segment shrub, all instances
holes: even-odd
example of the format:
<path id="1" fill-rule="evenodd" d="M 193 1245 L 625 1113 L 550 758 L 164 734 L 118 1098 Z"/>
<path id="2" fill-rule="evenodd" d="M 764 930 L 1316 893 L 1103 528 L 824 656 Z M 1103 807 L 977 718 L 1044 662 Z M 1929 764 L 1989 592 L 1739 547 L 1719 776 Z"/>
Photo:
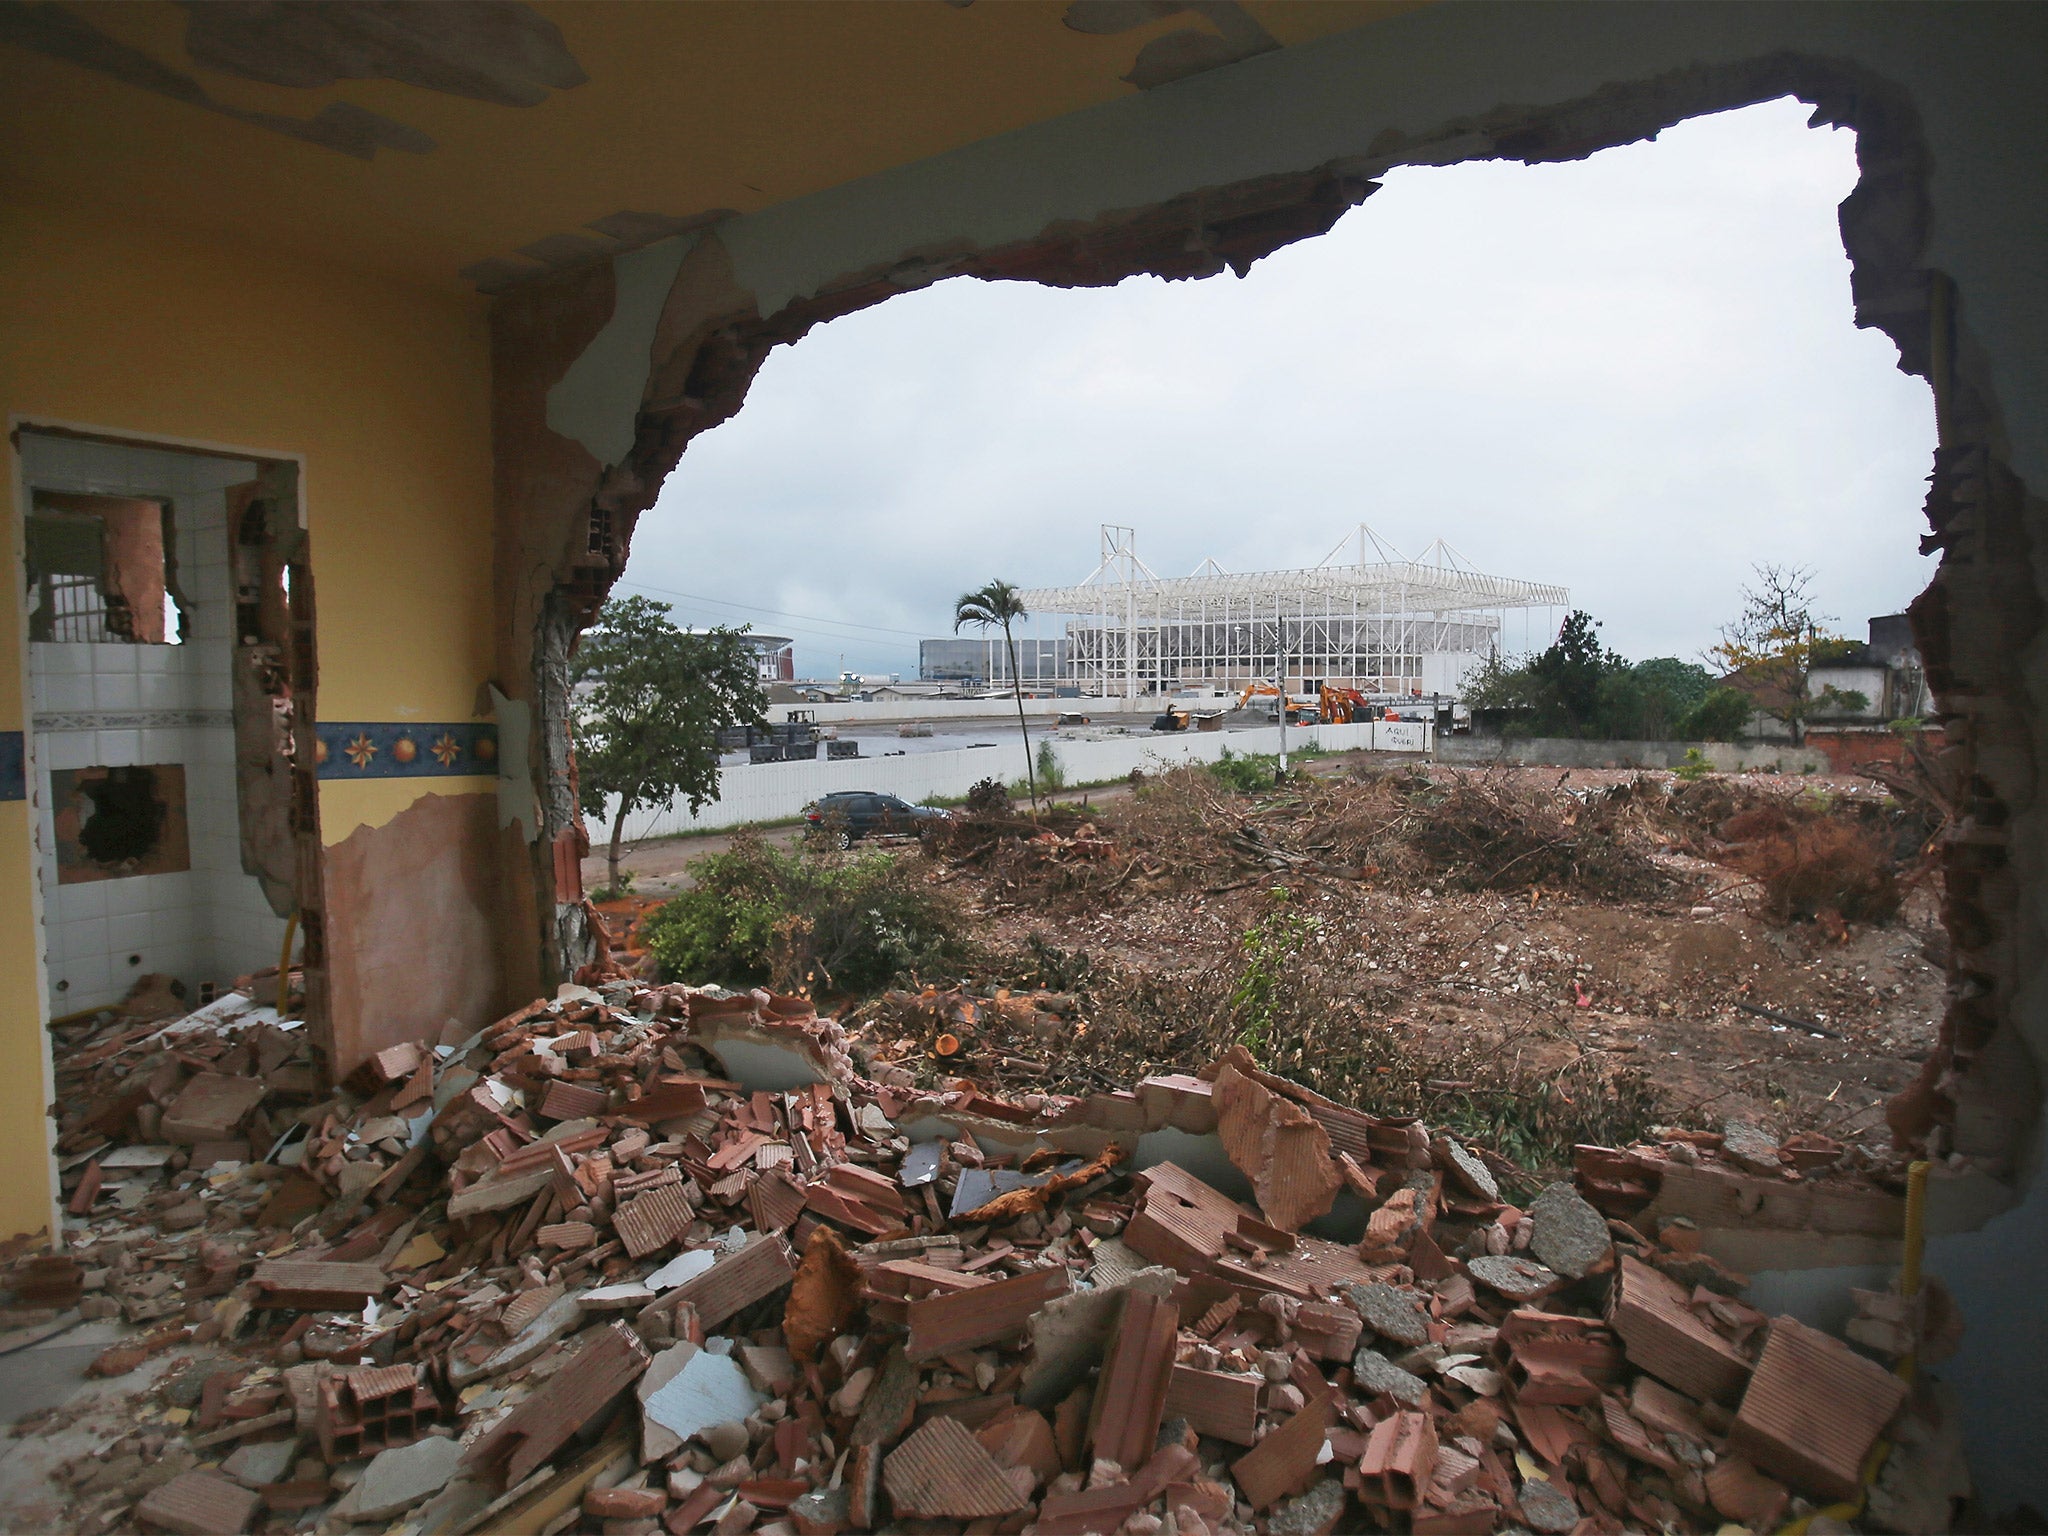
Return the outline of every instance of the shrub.
<path id="1" fill-rule="evenodd" d="M 588 893 L 590 900 L 601 903 L 622 899 L 632 893 L 635 883 L 635 876 L 631 870 L 620 868 L 617 884 L 600 887 Z"/>
<path id="2" fill-rule="evenodd" d="M 1226 748 L 1220 759 L 1206 765 L 1208 773 L 1226 789 L 1239 794 L 1251 794 L 1274 786 L 1278 755 L 1264 754 L 1236 755 Z"/>
<path id="3" fill-rule="evenodd" d="M 1705 756 L 1696 746 L 1688 749 L 1681 764 L 1673 770 L 1676 777 L 1689 782 L 1699 780 L 1712 772 L 1712 768 Z"/>
<path id="4" fill-rule="evenodd" d="M 1216 782 L 1234 793 L 1251 794 L 1276 787 L 1279 761 L 1277 753 L 1236 754 L 1226 747 L 1220 759 L 1203 765 Z M 1289 763 L 1328 755 L 1327 750 L 1311 740 L 1289 750 Z"/>
<path id="5" fill-rule="evenodd" d="M 1042 738 L 1037 747 L 1035 764 L 1037 785 L 1041 794 L 1065 788 L 1066 783 L 1065 772 L 1051 741 Z"/>
<path id="6" fill-rule="evenodd" d="M 1321 931 L 1321 920 L 1314 914 L 1288 906 L 1289 892 L 1282 886 L 1271 891 L 1275 909 L 1248 929 L 1241 942 L 1243 962 L 1230 994 L 1230 1008 L 1238 1030 L 1237 1041 L 1256 1054 L 1266 1053 L 1280 995 L 1288 982 L 1289 974 L 1303 947 Z"/>
<path id="7" fill-rule="evenodd" d="M 696 864 L 697 884 L 648 916 L 642 932 L 666 979 L 743 986 L 766 984 L 782 991 L 858 993 L 878 989 L 903 978 L 950 967 L 966 953 L 965 924 L 953 897 L 925 881 L 915 862 L 882 852 L 845 856 L 819 856 L 774 848 L 753 831 L 738 833 L 729 849 Z"/>

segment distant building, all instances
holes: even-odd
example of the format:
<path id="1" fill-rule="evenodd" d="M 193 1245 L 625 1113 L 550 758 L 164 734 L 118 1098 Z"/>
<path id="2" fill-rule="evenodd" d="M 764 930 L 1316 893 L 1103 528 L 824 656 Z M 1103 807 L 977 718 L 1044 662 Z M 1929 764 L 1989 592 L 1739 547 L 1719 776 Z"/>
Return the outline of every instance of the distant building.
<path id="1" fill-rule="evenodd" d="M 1813 715 L 1813 721 L 1871 724 L 1924 716 L 1930 707 L 1924 669 L 1912 636 L 1909 617 L 1903 613 L 1869 618 L 1867 643 L 1852 643 L 1808 669 L 1808 692 L 1810 698 L 1821 699 L 1832 689 L 1837 697 L 1856 694 L 1865 701 L 1861 708 L 1832 709 Z"/>
<path id="2" fill-rule="evenodd" d="M 920 642 L 920 679 L 929 682 L 948 682 L 983 687 L 1009 685 L 1008 657 L 1003 639 L 999 634 L 984 638 L 952 637 L 926 639 Z M 1018 638 L 1015 643 L 1019 672 L 1026 688 L 1050 688 L 1060 680 L 1068 659 L 1069 643 L 1066 639 Z"/>
<path id="3" fill-rule="evenodd" d="M 742 635 L 742 639 L 755 654 L 758 678 L 762 683 L 790 682 L 795 679 L 794 642 L 786 637 L 749 632 Z M 694 634 L 708 633 L 700 628 L 687 631 Z"/>
<path id="4" fill-rule="evenodd" d="M 1854 731 L 1878 729 L 1895 721 L 1920 718 L 1930 713 L 1931 701 L 1922 661 L 1913 640 L 1908 615 L 1896 614 L 1869 618 L 1867 641 L 1832 642 L 1817 647 L 1826 657 L 1808 665 L 1805 681 L 1807 697 L 1818 705 L 1805 716 L 1804 727 Z M 1781 688 L 1754 674 L 1730 673 L 1720 682 L 1750 694 L 1758 707 L 1752 723 L 1753 733 L 1766 740 L 1791 739 L 1796 733 L 1780 716 L 1786 713 Z"/>

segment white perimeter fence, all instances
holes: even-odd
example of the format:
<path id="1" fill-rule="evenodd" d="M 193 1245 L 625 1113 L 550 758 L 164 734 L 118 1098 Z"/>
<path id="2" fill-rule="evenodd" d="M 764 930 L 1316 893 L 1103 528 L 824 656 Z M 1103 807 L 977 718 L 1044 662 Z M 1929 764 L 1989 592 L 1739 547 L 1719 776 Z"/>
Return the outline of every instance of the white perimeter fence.
<path id="1" fill-rule="evenodd" d="M 802 704 L 771 704 L 767 710 L 771 723 L 785 719 L 792 711 L 809 713 L 818 724 L 859 724 L 1016 719 L 1017 707 L 1014 698 L 1003 696 L 985 699 L 898 699 L 861 702 Z M 1162 708 L 1158 699 L 1028 698 L 1022 701 L 1027 718 L 1035 721 L 1070 712 L 1104 719 L 1141 714 L 1148 720 Z"/>
<path id="2" fill-rule="evenodd" d="M 928 796 L 962 796 L 977 782 L 994 776 L 1010 783 L 1025 778 L 1022 744 L 1014 741 L 995 746 L 854 759 L 804 761 L 727 767 L 721 774 L 721 797 L 693 814 L 682 804 L 628 816 L 624 833 L 631 840 L 789 819 L 823 795 L 837 790 L 891 793 L 914 803 Z M 1238 755 L 1276 752 L 1279 732 L 1270 726 L 1252 730 L 1189 733 L 1104 740 L 1068 740 L 1033 735 L 1034 753 L 1040 740 L 1049 740 L 1067 783 L 1081 784 L 1115 780 L 1140 767 L 1149 771 L 1187 763 L 1218 761 L 1227 750 Z M 1289 727 L 1288 745 L 1295 750 L 1312 740 L 1325 750 L 1427 753 L 1433 746 L 1434 727 L 1416 722 L 1377 722 L 1366 724 Z M 611 815 L 587 823 L 594 846 L 609 839 Z"/>

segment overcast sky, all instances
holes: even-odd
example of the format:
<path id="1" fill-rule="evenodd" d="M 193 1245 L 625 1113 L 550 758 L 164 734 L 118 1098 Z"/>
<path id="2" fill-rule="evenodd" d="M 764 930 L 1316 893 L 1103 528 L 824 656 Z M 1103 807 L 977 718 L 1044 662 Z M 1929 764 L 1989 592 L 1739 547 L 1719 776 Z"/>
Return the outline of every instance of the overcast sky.
<path id="1" fill-rule="evenodd" d="M 1024 587 L 1078 582 L 1097 564 L 1099 523 L 1134 525 L 1140 554 L 1159 575 L 1187 574 L 1206 556 L 1237 572 L 1316 564 L 1363 521 L 1409 556 L 1441 537 L 1484 572 L 1566 585 L 1624 655 L 1698 657 L 1733 611 L 1752 562 L 1811 565 L 1823 608 L 1859 638 L 1867 616 L 1900 610 L 1932 573 L 1915 549 L 1933 439 L 1932 400 L 1881 333 L 1855 330 L 1835 208 L 1856 180 L 1851 133 L 1805 128 L 1806 108 L 1788 101 L 1681 124 L 1657 140 L 1560 166 L 1481 164 L 1400 170 L 1328 235 L 1286 248 L 1237 277 L 1071 291 L 957 279 L 832 323 L 769 358 L 740 415 L 694 443 L 636 534 L 625 586 L 673 601 L 679 622 L 742 622 L 796 638 L 799 675 L 916 670 L 916 636 L 948 633 L 953 597 L 996 576 Z"/>

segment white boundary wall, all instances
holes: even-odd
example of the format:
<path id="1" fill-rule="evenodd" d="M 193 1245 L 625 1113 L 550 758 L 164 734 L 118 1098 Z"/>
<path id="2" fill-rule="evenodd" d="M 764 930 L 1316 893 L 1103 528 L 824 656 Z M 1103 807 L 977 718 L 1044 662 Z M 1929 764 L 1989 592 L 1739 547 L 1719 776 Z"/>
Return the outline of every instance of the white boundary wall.
<path id="1" fill-rule="evenodd" d="M 721 797 L 693 814 L 682 804 L 629 817 L 624 831 L 630 840 L 789 819 L 825 793 L 845 790 L 890 793 L 914 803 L 928 796 L 961 796 L 980 780 L 996 776 L 1009 783 L 1025 777 L 1021 743 L 991 747 L 834 761 L 820 760 L 729 767 L 721 775 Z M 1120 740 L 1064 740 L 1046 736 L 1051 742 L 1068 783 L 1088 783 L 1118 779 L 1139 767 L 1151 771 L 1185 763 L 1218 761 L 1227 750 L 1242 755 L 1277 751 L 1277 727 L 1250 730 L 1133 737 Z M 1289 727 L 1289 746 L 1298 747 L 1312 739 L 1326 750 L 1425 753 L 1432 749 L 1434 728 L 1421 722 L 1377 722 L 1368 724 Z M 594 845 L 608 841 L 611 817 L 587 823 Z"/>
<path id="2" fill-rule="evenodd" d="M 793 711 L 810 713 L 818 724 L 875 723 L 926 721 L 1016 719 L 1017 705 L 1012 698 L 978 699 L 908 699 L 806 704 L 770 704 L 767 712 L 770 723 L 781 723 Z M 1126 700 L 1093 698 L 1029 699 L 1022 701 L 1027 719 L 1050 719 L 1062 713 L 1080 713 L 1097 719 L 1142 714 L 1148 720 L 1164 707 L 1161 699 L 1141 700 L 1129 705 Z"/>

